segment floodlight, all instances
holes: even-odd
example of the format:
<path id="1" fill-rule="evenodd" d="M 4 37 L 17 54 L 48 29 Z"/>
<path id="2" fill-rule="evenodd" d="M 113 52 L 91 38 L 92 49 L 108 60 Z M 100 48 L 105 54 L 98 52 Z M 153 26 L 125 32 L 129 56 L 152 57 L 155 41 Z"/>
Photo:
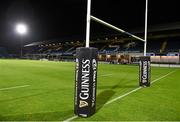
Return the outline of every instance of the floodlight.
<path id="1" fill-rule="evenodd" d="M 27 26 L 25 24 L 21 23 L 20 23 L 16 25 L 16 32 L 22 35 L 26 34 L 27 32 Z"/>

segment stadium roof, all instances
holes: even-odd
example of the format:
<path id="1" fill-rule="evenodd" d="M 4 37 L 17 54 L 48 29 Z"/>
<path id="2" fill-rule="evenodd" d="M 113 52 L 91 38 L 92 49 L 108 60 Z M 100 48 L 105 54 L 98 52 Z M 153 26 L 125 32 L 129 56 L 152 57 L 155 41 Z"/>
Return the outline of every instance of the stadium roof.
<path id="1" fill-rule="evenodd" d="M 43 44 L 45 42 L 41 41 L 43 42 L 35 42 L 25 45 L 24 47 L 37 46 Z"/>
<path id="2" fill-rule="evenodd" d="M 152 36 L 151 34 L 150 38 L 162 38 L 175 37 L 179 37 L 180 35 L 178 32 L 179 32 L 180 28 L 180 22 L 176 22 L 174 23 L 161 24 L 152 26 L 151 25 L 148 29 L 148 33 L 153 33 L 160 32 L 157 34 Z M 44 41 L 42 39 L 42 42 L 35 42 L 25 45 L 25 47 L 33 46 L 37 46 L 42 44 L 46 44 L 62 42 L 67 42 L 76 41 L 78 40 L 82 42 L 82 41 L 84 42 L 82 37 L 80 36 L 73 36 L 71 37 L 55 39 Z M 121 39 L 126 40 L 132 40 L 131 37 L 128 36 L 120 33 L 116 34 L 110 34 L 98 35 L 91 39 L 92 40 L 96 40 L 94 41 L 93 42 L 93 43 L 98 41 L 99 42 L 103 41 L 105 37 L 113 37 L 117 36 L 119 37 L 120 35 Z M 137 34 L 137 33 L 142 35 L 142 37 L 144 33 L 144 29 L 136 29 L 131 31 L 132 32 L 135 34 Z M 100 40 L 99 41 L 96 39 L 100 38 Z M 176 32 L 173 31 L 176 30 Z M 107 42 L 109 41 L 104 41 Z"/>
<path id="3" fill-rule="evenodd" d="M 148 28 L 148 32 L 154 32 L 169 31 L 176 30 L 180 30 L 180 22 L 172 22 L 174 23 L 169 23 L 161 24 L 150 26 Z M 131 32 L 138 33 L 144 33 L 144 29 L 135 29 Z"/>

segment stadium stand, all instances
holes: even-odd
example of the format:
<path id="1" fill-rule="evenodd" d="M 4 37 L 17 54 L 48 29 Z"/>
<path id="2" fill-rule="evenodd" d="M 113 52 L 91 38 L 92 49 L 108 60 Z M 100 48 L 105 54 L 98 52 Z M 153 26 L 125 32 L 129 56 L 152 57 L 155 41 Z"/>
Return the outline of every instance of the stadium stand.
<path id="1" fill-rule="evenodd" d="M 9 55 L 7 51 L 4 47 L 0 47 L 0 58 L 5 58 L 9 57 Z"/>
<path id="2" fill-rule="evenodd" d="M 95 47 L 98 48 L 99 52 L 99 60 L 104 61 L 113 62 L 111 61 L 124 62 L 131 62 L 131 60 L 135 61 L 134 57 L 138 57 L 142 55 L 143 55 L 144 45 L 144 43 L 134 39 L 126 35 L 118 34 L 114 34 L 106 35 L 108 34 L 104 35 L 98 36 L 92 38 L 90 44 L 91 47 Z M 76 55 L 76 49 L 77 47 L 81 47 L 85 45 L 85 41 L 82 39 L 74 38 L 72 39 L 59 39 L 51 40 L 36 42 L 26 45 L 25 45 L 24 49 L 26 52 L 24 56 L 25 56 L 25 58 L 35 59 L 60 60 L 74 60 Z M 147 55 L 150 56 L 179 56 L 180 50 L 180 33 L 179 35 L 180 28 L 176 28 L 178 27 L 173 25 L 174 29 L 168 25 L 167 27 L 160 25 L 162 26 L 157 27 L 153 27 L 149 29 L 147 47 Z M 143 38 L 143 31 L 134 31 L 135 35 L 137 35 Z"/>

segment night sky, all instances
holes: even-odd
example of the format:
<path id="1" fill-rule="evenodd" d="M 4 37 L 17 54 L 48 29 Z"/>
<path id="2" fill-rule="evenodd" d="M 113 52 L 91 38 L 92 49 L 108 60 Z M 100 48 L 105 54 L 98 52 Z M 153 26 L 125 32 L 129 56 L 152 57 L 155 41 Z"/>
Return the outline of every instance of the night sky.
<path id="1" fill-rule="evenodd" d="M 0 0 L 0 46 L 9 47 L 14 47 L 19 45 L 20 36 L 15 33 L 14 28 L 17 22 L 25 22 L 28 26 L 28 34 L 23 37 L 24 45 L 32 42 L 51 39 L 80 37 L 85 39 L 86 19 L 86 0 Z M 131 29 L 144 27 L 145 0 L 92 0 L 92 15 L 111 23 L 125 30 L 130 31 Z M 149 0 L 149 12 L 148 25 L 164 24 L 174 22 L 180 21 L 180 8 L 177 0 Z M 117 33 L 105 27 L 94 22 L 92 22 L 91 30 L 92 36 L 100 34 L 113 33 Z"/>

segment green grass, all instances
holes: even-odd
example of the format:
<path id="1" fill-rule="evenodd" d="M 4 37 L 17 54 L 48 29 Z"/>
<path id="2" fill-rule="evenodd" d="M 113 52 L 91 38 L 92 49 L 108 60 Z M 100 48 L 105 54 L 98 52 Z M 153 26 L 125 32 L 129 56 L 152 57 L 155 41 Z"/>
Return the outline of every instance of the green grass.
<path id="1" fill-rule="evenodd" d="M 0 89 L 24 85 L 31 85 L 28 87 L 5 90 L 0 90 L 0 120 L 28 120 L 32 121 L 45 120 L 50 120 L 54 121 L 61 120 L 65 120 L 73 116 L 74 79 L 75 63 L 58 62 L 15 60 L 0 60 Z M 131 120 L 144 121 L 176 121 L 180 120 L 180 70 L 175 68 L 166 68 L 152 67 L 152 81 L 170 72 L 175 71 L 175 72 L 157 81 L 148 88 L 143 88 L 125 97 L 107 105 L 105 103 L 138 87 L 138 66 L 118 65 L 99 64 L 98 77 L 97 102 L 97 112 L 91 118 L 77 118 L 74 120 L 85 121 L 95 121 L 99 120 L 106 121 L 114 121 L 118 120 L 127 121 Z"/>

